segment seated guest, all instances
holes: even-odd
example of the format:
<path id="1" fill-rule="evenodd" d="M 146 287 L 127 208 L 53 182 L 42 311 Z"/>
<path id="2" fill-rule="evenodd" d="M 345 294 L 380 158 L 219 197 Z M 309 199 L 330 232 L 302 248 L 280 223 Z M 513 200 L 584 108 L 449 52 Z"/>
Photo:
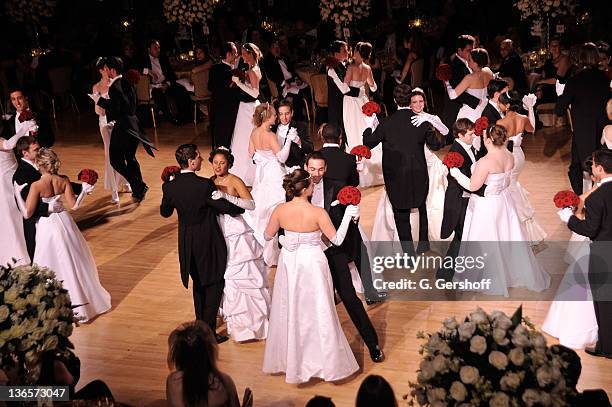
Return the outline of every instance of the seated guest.
<path id="1" fill-rule="evenodd" d="M 162 54 L 160 43 L 156 40 L 151 40 L 148 47 L 147 54 L 141 64 L 141 69 L 142 73 L 151 77 L 152 96 L 157 109 L 162 111 L 168 120 L 174 124 L 183 124 L 190 120 L 190 100 L 187 92 L 185 88 L 176 83 L 176 75 L 166 55 Z"/>
<path id="2" fill-rule="evenodd" d="M 358 391 L 355 406 L 358 407 L 367 407 L 371 406 L 384 407 L 397 407 L 397 403 L 394 392 L 391 386 L 383 377 L 376 375 L 370 375 L 364 379 Z"/>
<path id="3" fill-rule="evenodd" d="M 314 148 L 312 142 L 310 141 L 307 122 L 298 122 L 293 119 L 294 113 L 291 101 L 286 99 L 281 101 L 278 107 L 279 124 L 276 130 L 279 146 L 282 148 L 286 142 L 292 142 L 289 155 L 284 164 L 288 167 L 298 166 L 303 167 L 305 156 L 313 152 Z M 297 132 L 299 139 L 296 143 L 286 136 L 293 131 Z"/>
<path id="4" fill-rule="evenodd" d="M 571 63 L 569 56 L 563 53 L 561 41 L 558 37 L 554 37 L 550 40 L 549 47 L 550 56 L 546 61 L 542 69 L 542 79 L 536 83 L 537 89 L 536 94 L 538 97 L 538 104 L 547 103 L 555 103 L 557 99 L 555 87 L 557 79 L 561 84 L 565 82 L 570 73 Z"/>
<path id="5" fill-rule="evenodd" d="M 10 93 L 11 103 L 15 109 L 15 113 L 11 115 L 3 124 L 2 137 L 7 140 L 14 136 L 23 128 L 30 128 L 29 134 L 22 134 L 25 136 L 33 136 L 41 147 L 51 147 L 54 143 L 54 136 L 48 115 L 37 111 L 30 106 L 28 97 L 23 90 L 19 88 L 15 88 Z"/>
<path id="6" fill-rule="evenodd" d="M 305 407 L 335 407 L 335 405 L 332 400 L 331 398 L 323 396 L 316 395 L 308 401 Z"/>
<path id="7" fill-rule="evenodd" d="M 513 90 L 517 91 L 522 95 L 527 94 L 528 90 L 526 75 L 524 67 L 521 58 L 514 48 L 513 41 L 510 39 L 504 39 L 500 45 L 500 53 L 503 59 L 499 68 L 499 75 L 502 77 L 509 77 L 513 80 L 514 84 Z"/>
<path id="8" fill-rule="evenodd" d="M 230 376 L 219 371 L 217 364 L 218 351 L 216 339 L 212 331 L 205 322 L 197 320 L 180 325 L 172 332 L 168 339 L 169 348 L 168 363 L 170 369 L 176 369 L 168 375 L 166 383 L 166 396 L 170 407 L 187 407 L 196 406 L 219 407 L 240 407 L 236 387 Z"/>
<path id="9" fill-rule="evenodd" d="M 132 69 L 137 69 L 136 62 L 134 58 L 135 48 L 134 43 L 128 39 L 123 42 L 123 53 L 121 57 L 123 63 L 124 71 Z"/>
<path id="10" fill-rule="evenodd" d="M 295 111 L 294 115 L 296 120 L 300 121 L 304 120 L 303 112 L 305 100 L 310 93 L 307 85 L 303 83 L 296 74 L 287 57 L 281 54 L 280 43 L 278 39 L 274 39 L 271 44 L 268 54 L 263 58 L 263 66 L 269 80 L 275 84 L 280 97 L 285 98 L 291 97 Z"/>
<path id="11" fill-rule="evenodd" d="M 210 70 L 214 62 L 211 57 L 207 47 L 203 45 L 200 45 L 195 47 L 195 67 L 191 70 L 192 75 L 205 71 Z"/>

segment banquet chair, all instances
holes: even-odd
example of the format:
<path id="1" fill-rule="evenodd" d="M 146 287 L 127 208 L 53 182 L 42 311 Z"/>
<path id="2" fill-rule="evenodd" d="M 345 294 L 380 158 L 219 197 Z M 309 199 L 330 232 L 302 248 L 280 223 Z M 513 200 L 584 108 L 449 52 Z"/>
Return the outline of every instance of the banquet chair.
<path id="1" fill-rule="evenodd" d="M 327 78 L 327 74 L 313 74 L 310 79 L 311 83 L 310 87 L 313 105 L 313 127 L 316 128 L 316 120 L 317 108 L 328 107 L 328 99 Z"/>
<path id="2" fill-rule="evenodd" d="M 139 105 L 146 105 L 149 107 L 151 114 L 153 127 L 156 128 L 155 112 L 154 108 L 154 104 L 151 96 L 150 89 L 150 77 L 147 75 L 141 75 L 139 80 L 136 86 L 137 98 Z"/>
<path id="3" fill-rule="evenodd" d="M 209 70 L 205 70 L 192 74 L 191 80 L 194 86 L 194 95 L 191 95 L 191 99 L 194 104 L 193 120 L 195 125 L 197 125 L 197 109 L 202 105 L 209 106 L 211 100 L 211 96 L 210 92 L 208 88 Z"/>
<path id="4" fill-rule="evenodd" d="M 52 112 L 54 120 L 56 119 L 56 99 L 58 98 L 62 100 L 68 99 L 73 110 L 78 114 L 80 114 L 75 98 L 71 92 L 72 72 L 72 68 L 69 66 L 59 66 L 61 67 L 50 68 L 48 73 L 51 84 L 51 95 L 50 95 L 52 107 Z"/>

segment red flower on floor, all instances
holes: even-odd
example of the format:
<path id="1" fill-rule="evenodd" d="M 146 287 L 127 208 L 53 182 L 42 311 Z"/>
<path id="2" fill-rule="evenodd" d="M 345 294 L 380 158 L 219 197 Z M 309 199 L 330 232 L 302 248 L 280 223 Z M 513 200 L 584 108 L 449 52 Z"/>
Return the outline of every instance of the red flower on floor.
<path id="1" fill-rule="evenodd" d="M 364 158 L 366 159 L 370 159 L 371 157 L 371 149 L 364 145 L 357 145 L 351 149 L 350 154 L 357 156 L 358 161 L 362 161 L 360 160 Z"/>
<path id="2" fill-rule="evenodd" d="M 462 166 L 464 162 L 464 158 L 460 153 L 456 152 L 449 152 L 444 158 L 442 162 L 445 165 L 450 169 L 451 168 L 458 168 Z"/>
<path id="3" fill-rule="evenodd" d="M 33 120 L 35 117 L 34 113 L 29 109 L 26 109 L 19 114 L 18 119 L 20 123 L 23 123 L 24 121 Z"/>
<path id="4" fill-rule="evenodd" d="M 488 118 L 483 116 L 476 120 L 475 125 L 475 129 L 474 131 L 477 136 L 482 136 L 485 129 L 486 130 L 487 129 L 489 125 Z"/>
<path id="5" fill-rule="evenodd" d="M 91 169 L 82 169 L 78 174 L 78 180 L 84 183 L 87 183 L 91 185 L 95 185 L 99 177 L 97 172 L 95 170 Z"/>
<path id="6" fill-rule="evenodd" d="M 176 166 L 168 166 L 163 169 L 163 171 L 161 177 L 161 179 L 164 183 L 170 181 L 170 177 L 174 177 L 178 174 L 180 174 L 180 167 Z"/>
<path id="7" fill-rule="evenodd" d="M 371 117 L 374 113 L 378 114 L 381 112 L 381 108 L 379 104 L 373 101 L 369 101 L 362 106 L 362 110 L 363 114 L 369 117 Z"/>
<path id="8" fill-rule="evenodd" d="M 337 200 L 343 205 L 359 205 L 361 198 L 361 192 L 356 187 L 352 186 L 346 186 L 341 188 L 337 195 Z"/>
<path id="9" fill-rule="evenodd" d="M 452 69 L 450 65 L 448 64 L 441 64 L 437 67 L 436 72 L 436 78 L 441 81 L 445 82 L 450 80 L 452 77 Z"/>
<path id="10" fill-rule="evenodd" d="M 553 200 L 557 208 L 573 207 L 577 207 L 580 203 L 580 199 L 578 195 L 572 191 L 568 190 L 558 192 L 554 197 Z"/>
<path id="11" fill-rule="evenodd" d="M 124 75 L 123 75 L 126 79 L 131 85 L 135 86 L 139 83 L 141 74 L 135 69 L 130 69 L 126 71 Z"/>

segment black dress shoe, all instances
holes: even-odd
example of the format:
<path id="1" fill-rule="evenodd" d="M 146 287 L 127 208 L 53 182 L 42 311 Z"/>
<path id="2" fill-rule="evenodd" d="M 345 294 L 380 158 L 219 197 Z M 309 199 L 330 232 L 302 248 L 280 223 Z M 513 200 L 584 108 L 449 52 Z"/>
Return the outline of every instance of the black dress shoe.
<path id="1" fill-rule="evenodd" d="M 366 296 L 366 304 L 368 305 L 372 305 L 384 302 L 388 299 L 388 294 L 385 292 L 380 292 L 376 294 L 378 295 L 370 296 Z"/>
<path id="2" fill-rule="evenodd" d="M 376 363 L 380 363 L 384 361 L 385 357 L 385 356 L 382 350 L 379 346 L 380 345 L 376 345 L 375 347 L 369 350 L 370 354 L 371 360 Z"/>
<path id="3" fill-rule="evenodd" d="M 592 356 L 599 357 L 604 357 L 610 359 L 612 359 L 612 354 L 607 354 L 596 349 L 593 349 L 585 348 L 585 352 L 590 355 Z"/>
<path id="4" fill-rule="evenodd" d="M 134 201 L 139 202 L 143 201 L 149 188 L 147 187 L 149 186 L 145 185 L 141 192 L 137 193 L 133 192 L 132 195 L 132 199 L 133 197 Z"/>
<path id="5" fill-rule="evenodd" d="M 217 344 L 220 344 L 227 341 L 229 338 L 228 336 L 219 334 L 215 334 L 215 337 Z"/>

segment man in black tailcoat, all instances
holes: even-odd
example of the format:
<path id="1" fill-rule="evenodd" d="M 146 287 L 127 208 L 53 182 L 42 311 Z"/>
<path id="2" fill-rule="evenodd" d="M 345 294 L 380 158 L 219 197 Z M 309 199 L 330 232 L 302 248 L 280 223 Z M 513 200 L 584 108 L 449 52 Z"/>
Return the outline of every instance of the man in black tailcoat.
<path id="1" fill-rule="evenodd" d="M 298 166 L 302 168 L 306 156 L 312 152 L 314 148 L 309 136 L 308 123 L 294 120 L 293 117 L 294 112 L 292 102 L 286 99 L 280 102 L 278 108 L 278 113 L 279 123 L 274 131 L 276 133 L 279 145 L 282 149 L 285 143 L 291 143 L 289 155 L 284 164 L 288 167 Z M 297 142 L 291 141 L 288 135 L 293 132 L 297 133 L 299 138 Z"/>
<path id="2" fill-rule="evenodd" d="M 221 46 L 222 61 L 212 66 L 209 73 L 208 88 L 211 94 L 211 115 L 210 128 L 214 147 L 224 146 L 230 148 L 233 133 L 240 101 L 236 94 L 235 88 L 232 81 L 234 64 L 238 55 L 238 51 L 234 42 L 226 42 Z"/>
<path id="3" fill-rule="evenodd" d="M 15 135 L 21 130 L 21 136 L 26 136 L 30 135 L 35 137 L 40 147 L 52 147 L 55 140 L 51 125 L 48 116 L 42 112 L 37 111 L 30 106 L 29 99 L 22 89 L 18 88 L 13 88 L 10 93 L 10 99 L 12 104 L 15 109 L 15 113 L 8 116 L 4 122 L 1 136 L 5 139 L 8 140 Z M 25 127 L 29 128 L 27 134 L 24 133 Z M 29 116 L 26 120 L 26 116 Z"/>

